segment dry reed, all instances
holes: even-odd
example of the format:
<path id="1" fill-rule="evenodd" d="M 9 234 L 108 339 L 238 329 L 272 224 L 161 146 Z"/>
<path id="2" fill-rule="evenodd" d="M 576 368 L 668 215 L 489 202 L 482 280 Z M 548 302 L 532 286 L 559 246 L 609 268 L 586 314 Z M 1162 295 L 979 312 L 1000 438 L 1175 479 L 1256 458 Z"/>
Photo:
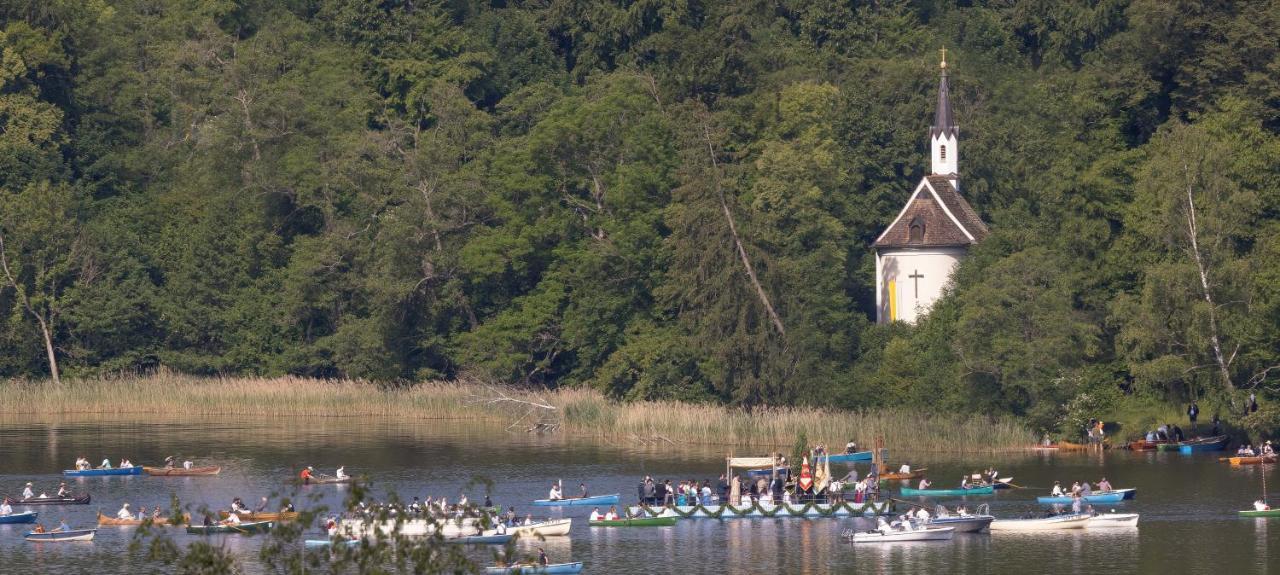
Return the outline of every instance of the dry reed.
<path id="1" fill-rule="evenodd" d="M 591 389 L 566 389 L 538 392 L 482 384 L 478 382 L 431 382 L 405 387 L 386 387 L 365 381 L 298 378 L 206 378 L 167 373 L 154 376 L 64 380 L 62 384 L 18 380 L 0 381 L 0 415 L 109 415 L 128 419 L 143 416 L 360 417 L 427 419 L 486 419 L 491 421 L 552 424 L 571 434 L 644 441 L 736 445 L 772 448 L 790 446 L 802 431 L 813 442 L 823 442 L 837 449 L 852 438 L 866 445 L 876 437 L 883 437 L 887 447 L 917 451 L 976 451 L 1014 449 L 1034 444 L 1034 434 L 1014 420 L 976 415 L 936 415 L 895 408 L 857 412 L 805 407 L 745 410 L 726 406 L 672 402 L 618 403 Z M 556 409 L 533 408 L 530 404 L 546 404 Z"/>

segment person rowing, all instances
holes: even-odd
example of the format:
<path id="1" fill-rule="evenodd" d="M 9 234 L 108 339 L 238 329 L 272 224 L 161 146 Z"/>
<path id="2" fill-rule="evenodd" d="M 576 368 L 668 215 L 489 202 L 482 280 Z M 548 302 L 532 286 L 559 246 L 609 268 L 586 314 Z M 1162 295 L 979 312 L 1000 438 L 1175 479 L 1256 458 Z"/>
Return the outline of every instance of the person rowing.
<path id="1" fill-rule="evenodd" d="M 241 519 L 234 510 L 233 506 L 233 512 L 229 513 L 226 519 L 221 522 L 222 525 L 237 526 L 241 524 Z"/>
<path id="2" fill-rule="evenodd" d="M 112 466 L 109 460 L 109 458 L 104 458 L 99 468 L 102 469 L 112 469 Z"/>
<path id="3" fill-rule="evenodd" d="M 255 511 L 261 513 L 266 512 L 268 505 L 268 497 L 264 496 L 261 498 L 259 506 L 257 507 Z"/>
<path id="4" fill-rule="evenodd" d="M 588 497 L 588 491 L 587 487 L 584 483 L 580 483 L 580 498 L 584 498 Z"/>
<path id="5" fill-rule="evenodd" d="M 69 490 L 65 482 L 61 482 L 57 493 L 59 498 L 64 498 L 69 496 Z"/>
<path id="6" fill-rule="evenodd" d="M 1254 502 L 1253 504 L 1256 511 L 1265 511 L 1270 510 L 1270 506 L 1265 502 L 1260 499 Z"/>
<path id="7" fill-rule="evenodd" d="M 1051 492 L 1051 496 L 1058 497 L 1062 497 L 1066 495 L 1062 488 L 1060 481 L 1055 481 Z"/>
<path id="8" fill-rule="evenodd" d="M 922 478 L 918 485 L 918 490 L 925 490 L 931 487 L 932 483 L 926 478 Z"/>
<path id="9" fill-rule="evenodd" d="M 969 479 L 967 475 L 963 476 L 960 484 L 960 489 L 970 489 Z"/>
<path id="10" fill-rule="evenodd" d="M 846 454 L 853 454 L 857 452 L 857 445 L 855 441 L 851 440 L 846 444 Z"/>
<path id="11" fill-rule="evenodd" d="M 550 489 L 548 499 L 552 501 L 558 501 L 563 499 L 562 493 L 559 484 L 552 484 Z"/>
<path id="12" fill-rule="evenodd" d="M 1112 485 L 1104 476 L 1099 482 L 1098 487 L 1099 492 L 1109 492 L 1114 490 Z"/>
<path id="13" fill-rule="evenodd" d="M 337 468 L 335 473 L 335 477 L 340 480 L 346 479 L 347 477 L 345 470 L 345 466 L 341 466 Z"/>
<path id="14" fill-rule="evenodd" d="M 600 513 L 598 507 L 594 507 L 590 515 L 589 520 L 592 521 L 599 521 L 604 517 Z"/>
<path id="15" fill-rule="evenodd" d="M 609 511 L 605 516 L 605 520 L 613 521 L 620 520 L 617 511 L 616 506 L 611 506 Z"/>
<path id="16" fill-rule="evenodd" d="M 129 503 L 123 503 L 121 509 L 117 513 L 117 519 L 128 520 L 132 520 L 136 518 L 129 509 L 130 505 Z"/>
<path id="17" fill-rule="evenodd" d="M 237 497 L 233 499 L 231 506 L 231 514 L 250 513 L 250 510 L 246 507 L 241 498 Z"/>
<path id="18" fill-rule="evenodd" d="M 8 499 L 6 498 L 0 501 L 0 516 L 7 516 L 12 514 L 13 510 Z"/>
<path id="19" fill-rule="evenodd" d="M 32 488 L 33 486 L 32 482 L 27 482 L 22 493 L 23 499 L 32 499 L 35 495 Z"/>
<path id="20" fill-rule="evenodd" d="M 310 481 L 313 477 L 313 467 L 308 466 L 302 470 L 299 475 L 299 479 L 305 484 L 309 484 Z"/>

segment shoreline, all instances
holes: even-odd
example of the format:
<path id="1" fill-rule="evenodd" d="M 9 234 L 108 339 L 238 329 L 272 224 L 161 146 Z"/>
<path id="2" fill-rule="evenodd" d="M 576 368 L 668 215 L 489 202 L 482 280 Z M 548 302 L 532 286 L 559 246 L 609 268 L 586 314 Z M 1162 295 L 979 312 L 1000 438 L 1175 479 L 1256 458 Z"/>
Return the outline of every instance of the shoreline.
<path id="1" fill-rule="evenodd" d="M 349 419 L 369 417 L 425 421 L 481 420 L 506 425 L 509 432 L 556 433 L 653 444 L 693 444 L 777 449 L 792 445 L 802 432 L 810 444 L 823 443 L 838 450 L 852 437 L 866 450 L 878 436 L 884 438 L 886 448 L 922 452 L 998 452 L 1029 451 L 1036 441 L 1033 433 L 1011 418 L 925 414 L 894 408 L 871 411 L 845 411 L 807 407 L 758 409 L 752 412 L 728 406 L 683 403 L 670 401 L 619 403 L 592 389 L 525 390 L 467 380 L 447 382 L 436 381 L 389 388 L 371 382 L 290 377 L 268 378 L 200 377 L 172 373 L 138 377 L 66 379 L 58 386 L 46 381 L 0 380 L 0 419 L 40 417 L 78 417 L 140 419 L 147 417 L 314 417 Z"/>

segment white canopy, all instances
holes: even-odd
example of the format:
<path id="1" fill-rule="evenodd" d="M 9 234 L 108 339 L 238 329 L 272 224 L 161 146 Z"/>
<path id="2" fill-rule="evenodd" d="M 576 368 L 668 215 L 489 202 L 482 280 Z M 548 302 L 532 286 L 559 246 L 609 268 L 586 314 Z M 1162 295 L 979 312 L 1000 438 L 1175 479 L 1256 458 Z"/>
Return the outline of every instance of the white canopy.
<path id="1" fill-rule="evenodd" d="M 770 468 L 776 465 L 781 465 L 780 458 L 770 457 L 729 457 L 727 460 L 729 468 L 739 467 L 737 468 Z"/>

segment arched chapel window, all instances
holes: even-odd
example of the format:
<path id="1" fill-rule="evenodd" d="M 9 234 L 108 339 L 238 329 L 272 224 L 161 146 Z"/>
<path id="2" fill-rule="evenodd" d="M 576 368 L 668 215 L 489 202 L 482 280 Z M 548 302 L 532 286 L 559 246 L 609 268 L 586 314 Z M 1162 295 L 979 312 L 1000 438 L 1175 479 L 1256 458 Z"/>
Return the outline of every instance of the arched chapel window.
<path id="1" fill-rule="evenodd" d="M 923 243 L 925 228 L 924 220 L 919 216 L 914 217 L 909 224 L 909 243 Z"/>

